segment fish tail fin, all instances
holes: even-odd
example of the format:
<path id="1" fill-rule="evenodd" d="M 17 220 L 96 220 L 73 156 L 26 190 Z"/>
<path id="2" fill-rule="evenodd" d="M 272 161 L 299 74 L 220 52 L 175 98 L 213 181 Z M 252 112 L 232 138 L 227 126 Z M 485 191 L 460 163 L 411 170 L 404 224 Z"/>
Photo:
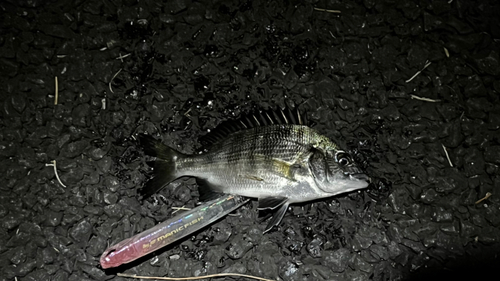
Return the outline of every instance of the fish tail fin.
<path id="1" fill-rule="evenodd" d="M 176 161 L 185 155 L 177 152 L 159 141 L 148 135 L 140 134 L 139 136 L 139 141 L 144 150 L 145 154 L 156 157 L 154 164 L 154 175 L 144 186 L 139 192 L 143 200 L 144 199 L 149 197 L 160 190 L 179 177 L 176 167 Z"/>

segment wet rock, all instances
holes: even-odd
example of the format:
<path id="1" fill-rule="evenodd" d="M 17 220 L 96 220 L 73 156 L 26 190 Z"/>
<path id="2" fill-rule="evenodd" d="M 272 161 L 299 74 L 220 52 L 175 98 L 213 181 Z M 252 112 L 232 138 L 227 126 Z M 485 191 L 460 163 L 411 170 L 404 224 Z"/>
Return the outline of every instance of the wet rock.
<path id="1" fill-rule="evenodd" d="M 87 119 L 89 118 L 90 110 L 90 105 L 85 103 L 86 104 L 82 104 L 78 105 L 72 110 L 71 115 L 73 119 L 73 125 L 83 127 L 87 125 Z"/>
<path id="2" fill-rule="evenodd" d="M 353 244 L 352 246 L 355 251 L 358 251 L 362 249 L 366 249 L 373 243 L 372 239 L 358 235 L 356 235 L 353 240 Z"/>
<path id="3" fill-rule="evenodd" d="M 61 212 L 55 212 L 51 210 L 47 210 L 45 214 L 46 217 L 45 222 L 46 225 L 54 227 L 59 225 L 61 222 L 63 215 L 63 213 Z"/>
<path id="4" fill-rule="evenodd" d="M 101 148 L 97 147 L 96 149 L 95 147 L 91 149 L 90 150 L 88 153 L 91 158 L 95 161 L 97 161 L 101 159 L 106 155 L 106 151 Z"/>
<path id="5" fill-rule="evenodd" d="M 288 279 L 293 278 L 298 275 L 299 268 L 298 267 L 296 264 L 289 261 L 286 261 L 284 265 L 280 268 L 280 271 L 284 273 L 281 274 L 283 275 L 282 278 L 284 278 Z"/>
<path id="6" fill-rule="evenodd" d="M 387 260 L 389 258 L 389 254 L 386 248 L 387 247 L 385 247 L 381 245 L 374 245 L 370 246 L 370 251 L 381 259 L 383 260 Z"/>
<path id="7" fill-rule="evenodd" d="M 104 184 L 108 190 L 113 191 L 111 192 L 115 192 L 117 191 L 119 186 L 119 182 L 118 179 L 112 176 L 109 176 L 104 179 Z"/>
<path id="8" fill-rule="evenodd" d="M 113 204 L 104 207 L 104 212 L 108 217 L 113 218 L 121 218 L 123 214 L 123 210 L 121 206 L 117 204 Z"/>
<path id="9" fill-rule="evenodd" d="M 351 256 L 351 252 L 347 249 L 343 248 L 340 249 L 335 251 L 324 251 L 324 260 L 323 264 L 326 266 L 330 267 L 333 272 L 341 272 L 345 271 L 349 260 Z"/>
<path id="10" fill-rule="evenodd" d="M 499 165 L 500 165 L 500 146 L 488 146 L 490 147 L 486 147 L 484 153 L 484 159 L 486 162 L 493 163 Z"/>
<path id="11" fill-rule="evenodd" d="M 91 277 L 92 277 L 92 280 L 107 280 L 113 278 L 113 276 L 110 276 L 105 273 L 106 272 L 100 269 L 95 266 L 88 265 L 86 264 L 80 263 L 79 265 L 80 269 Z"/>
<path id="12" fill-rule="evenodd" d="M 41 252 L 42 257 L 42 261 L 46 264 L 50 264 L 54 262 L 56 259 L 58 255 L 58 253 L 51 247 L 45 247 Z"/>
<path id="13" fill-rule="evenodd" d="M 192 2 L 189 0 L 176 0 L 174 1 L 168 5 L 168 9 L 167 10 L 172 14 L 176 14 L 180 12 L 181 11 L 186 9 L 188 4 Z"/>
<path id="14" fill-rule="evenodd" d="M 24 110 L 26 106 L 26 98 L 24 95 L 20 94 L 16 95 L 14 95 L 11 100 L 12 106 L 18 113 L 22 113 Z"/>
<path id="15" fill-rule="evenodd" d="M 352 265 L 355 270 L 360 270 L 367 273 L 371 273 L 373 270 L 373 269 L 372 265 L 364 260 L 358 256 L 355 256 Z M 358 277 L 357 275 L 356 277 Z"/>
<path id="16" fill-rule="evenodd" d="M 454 236 L 459 234 L 460 233 L 460 229 L 458 223 L 459 222 L 451 222 L 447 223 L 441 224 L 440 228 L 443 233 Z"/>
<path id="17" fill-rule="evenodd" d="M 17 247 L 12 249 L 11 250 L 11 251 L 7 253 L 10 261 L 11 262 L 16 265 L 18 265 L 23 262 L 25 262 L 26 258 L 27 255 L 24 247 Z"/>
<path id="18" fill-rule="evenodd" d="M 307 246 L 307 250 L 310 255 L 314 258 L 316 258 L 321 257 L 321 253 L 322 251 L 321 246 L 322 246 L 324 242 L 319 238 L 314 238 Z"/>
<path id="19" fill-rule="evenodd" d="M 16 272 L 17 276 L 25 276 L 36 268 L 36 260 L 30 260 L 23 263 L 16 267 Z"/>
<path id="20" fill-rule="evenodd" d="M 444 133 L 448 135 L 445 139 L 443 143 L 445 147 L 450 148 L 454 148 L 458 146 L 464 141 L 465 137 L 462 133 L 461 126 L 459 122 L 454 122 L 449 125 L 445 127 L 445 129 Z"/>
<path id="21" fill-rule="evenodd" d="M 226 253 L 230 259 L 239 259 L 243 257 L 254 245 L 250 242 L 249 241 L 245 241 L 241 238 L 237 240 L 233 240 L 226 249 Z"/>
<path id="22" fill-rule="evenodd" d="M 426 190 L 421 194 L 420 198 L 424 203 L 429 204 L 437 200 L 438 195 L 434 188 L 430 188 Z"/>
<path id="23" fill-rule="evenodd" d="M 488 53 L 484 54 L 479 54 L 475 55 L 474 60 L 479 70 L 485 73 L 492 75 L 499 75 L 500 71 L 499 62 L 499 54 L 497 51 L 493 50 Z"/>
<path id="24" fill-rule="evenodd" d="M 21 224 L 25 217 L 24 215 L 18 212 L 14 212 L 7 215 L 2 218 L 2 223 L 1 221 L 2 228 L 9 230 L 10 230 L 16 227 Z"/>
<path id="25" fill-rule="evenodd" d="M 75 168 L 71 168 L 64 173 L 65 174 L 60 175 L 60 178 L 62 182 L 68 185 L 79 183 L 83 178 L 84 176 L 84 172 L 81 167 L 77 167 Z"/>
<path id="26" fill-rule="evenodd" d="M 453 215 L 451 211 L 446 209 L 443 207 L 436 207 L 432 216 L 433 221 L 440 222 L 451 222 L 453 219 Z"/>
<path id="27" fill-rule="evenodd" d="M 483 156 L 483 154 L 477 149 L 470 149 L 468 154 L 465 157 L 464 161 L 464 165 L 465 175 L 468 177 L 470 177 L 483 174 L 484 173 L 485 163 Z"/>
<path id="28" fill-rule="evenodd" d="M 89 142 L 86 140 L 82 140 L 78 141 L 72 142 L 64 146 L 63 147 L 60 153 L 62 157 L 69 158 L 73 158 L 82 154 L 85 149 L 89 146 Z"/>
<path id="29" fill-rule="evenodd" d="M 77 224 L 72 228 L 70 232 L 70 236 L 76 241 L 82 243 L 87 243 L 90 237 L 91 233 L 92 227 L 89 221 L 87 220 L 83 220 Z"/>
<path id="30" fill-rule="evenodd" d="M 214 230 L 213 239 L 213 244 L 218 245 L 222 244 L 228 240 L 232 233 L 232 229 L 229 224 L 225 223 L 227 222 L 221 221 L 223 222 L 218 223 Z"/>
<path id="31" fill-rule="evenodd" d="M 410 256 L 408 252 L 404 251 L 393 259 L 394 261 L 403 266 L 404 266 L 408 263 L 409 259 Z"/>

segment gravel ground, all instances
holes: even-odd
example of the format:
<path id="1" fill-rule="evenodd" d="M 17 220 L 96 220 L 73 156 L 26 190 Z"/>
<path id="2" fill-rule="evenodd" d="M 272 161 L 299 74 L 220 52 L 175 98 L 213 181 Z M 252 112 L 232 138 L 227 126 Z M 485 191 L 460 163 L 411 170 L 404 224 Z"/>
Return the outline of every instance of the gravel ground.
<path id="1" fill-rule="evenodd" d="M 0 2 L 0 106 L 0 223 L 0 280 L 129 280 L 116 273 L 178 277 L 227 272 L 243 273 L 275 280 L 361 280 L 482 279 L 500 263 L 500 202 L 499 198 L 500 132 L 499 2 L 494 0 L 350 1 L 192 1 L 79 0 L 71 1 L 10 0 Z M 262 234 L 267 222 L 259 215 L 254 200 L 236 213 L 158 252 L 120 268 L 103 271 L 99 266 L 99 256 L 108 246 L 172 217 L 173 207 L 193 207 L 199 199 L 195 179 L 181 179 L 148 200 L 140 201 L 136 193 L 152 174 L 134 136 L 142 131 L 162 138 L 163 142 L 187 154 L 200 148 L 198 138 L 220 123 L 257 108 L 281 107 L 294 103 L 316 123 L 317 130 L 351 149 L 374 182 L 367 190 L 291 207 L 278 229 Z M 236 280 L 228 277 L 216 280 Z"/>

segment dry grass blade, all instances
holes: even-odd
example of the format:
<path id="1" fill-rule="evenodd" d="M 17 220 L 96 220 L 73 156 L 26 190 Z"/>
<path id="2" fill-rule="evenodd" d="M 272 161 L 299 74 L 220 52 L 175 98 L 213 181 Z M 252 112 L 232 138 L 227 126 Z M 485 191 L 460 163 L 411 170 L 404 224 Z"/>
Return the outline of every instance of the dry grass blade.
<path id="1" fill-rule="evenodd" d="M 54 167 L 54 171 L 57 181 L 64 187 L 65 187 L 67 186 L 63 184 L 59 177 L 58 172 L 57 174 L 56 160 L 53 160 L 51 164 L 45 164 L 45 166 L 50 166 Z"/>
<path id="2" fill-rule="evenodd" d="M 154 280 L 152 279 L 161 280 L 197 280 L 209 278 L 222 277 L 232 276 L 235 277 L 243 277 L 257 280 L 266 281 L 275 281 L 275 280 L 258 277 L 249 275 L 234 273 L 224 273 L 207 275 L 203 276 L 191 277 L 183 277 L 179 278 L 169 277 L 158 277 L 144 276 L 140 276 L 132 274 L 128 274 L 118 273 L 117 276 L 132 278 L 141 279 L 147 279 Z"/>
<path id="3" fill-rule="evenodd" d="M 54 105 L 57 105 L 58 103 L 58 78 L 59 77 L 55 76 L 55 94 Z"/>
<path id="4" fill-rule="evenodd" d="M 122 70 L 122 68 L 120 68 L 117 73 L 115 73 L 113 77 L 111 79 L 109 83 L 109 88 L 112 93 L 114 93 L 113 89 L 112 88 L 112 83 L 113 81 L 118 75 Z"/>
<path id="5" fill-rule="evenodd" d="M 334 10 L 328 9 L 318 8 L 314 7 L 314 10 L 319 11 L 327 12 L 331 13 L 335 13 L 339 14 L 342 12 L 339 10 Z"/>
<path id="6" fill-rule="evenodd" d="M 442 143 L 442 147 L 445 153 L 445 155 L 447 159 L 450 166 L 451 167 L 453 167 L 453 165 L 450 158 L 446 148 Z"/>
<path id="7" fill-rule="evenodd" d="M 409 96 L 413 99 L 424 101 L 431 102 L 440 102 L 440 100 L 427 98 L 423 97 L 420 97 L 412 94 L 412 95 Z"/>

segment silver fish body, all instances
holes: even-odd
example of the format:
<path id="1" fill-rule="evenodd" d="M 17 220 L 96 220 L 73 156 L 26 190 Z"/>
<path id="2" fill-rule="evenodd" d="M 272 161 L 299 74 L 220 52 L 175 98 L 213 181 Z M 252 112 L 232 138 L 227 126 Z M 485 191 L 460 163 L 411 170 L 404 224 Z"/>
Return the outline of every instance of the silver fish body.
<path id="1" fill-rule="evenodd" d="M 287 202 L 291 203 L 308 201 L 331 196 L 340 193 L 366 187 L 366 181 L 350 178 L 332 158 L 335 167 L 330 168 L 337 170 L 328 173 L 329 170 L 312 165 L 311 160 L 327 166 L 327 158 L 329 154 L 333 158 L 338 150 L 336 145 L 328 139 L 307 126 L 293 125 L 275 125 L 254 128 L 232 134 L 225 140 L 216 144 L 205 154 L 183 157 L 179 157 L 176 162 L 176 173 L 177 177 L 186 176 L 194 176 L 209 183 L 213 191 L 227 193 L 256 198 L 274 197 L 278 196 L 288 198 Z M 350 168 L 351 173 L 360 174 L 359 170 Z"/>
<path id="2" fill-rule="evenodd" d="M 349 155 L 328 138 L 308 126 L 289 124 L 274 124 L 276 125 L 259 126 L 234 132 L 212 145 L 206 153 L 193 155 L 186 155 L 176 152 L 152 138 L 143 136 L 142 143 L 147 147 L 146 152 L 151 151 L 157 158 L 155 169 L 156 177 L 145 186 L 144 193 L 150 195 L 177 178 L 187 176 L 196 177 L 200 183 L 200 193 L 206 200 L 212 199 L 211 194 L 226 193 L 259 199 L 259 209 L 279 209 L 271 220 L 265 231 L 269 231 L 273 226 L 278 225 L 286 211 L 289 204 L 314 200 L 360 189 L 367 187 L 369 178 L 360 171 Z"/>

